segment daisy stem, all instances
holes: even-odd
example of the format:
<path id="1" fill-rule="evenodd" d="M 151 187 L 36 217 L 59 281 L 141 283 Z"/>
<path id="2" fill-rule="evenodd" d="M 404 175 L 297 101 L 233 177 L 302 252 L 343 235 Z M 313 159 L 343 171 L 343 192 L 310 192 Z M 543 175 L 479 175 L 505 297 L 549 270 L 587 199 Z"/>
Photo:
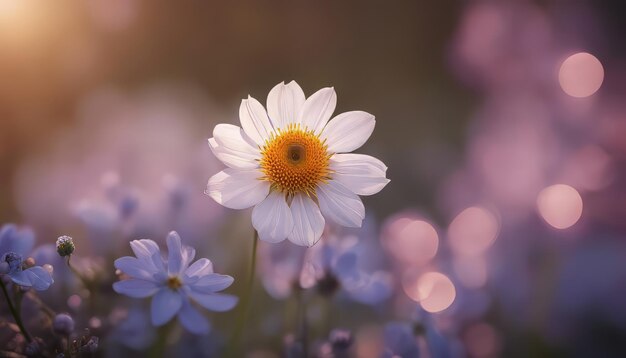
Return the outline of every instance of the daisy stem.
<path id="1" fill-rule="evenodd" d="M 240 314 L 236 324 L 234 333 L 231 339 L 226 352 L 226 357 L 233 357 L 237 351 L 243 330 L 249 310 L 250 300 L 253 288 L 256 268 L 256 256 L 259 238 L 258 237 L 258 232 L 254 229 L 253 245 L 247 286 L 242 298 Z"/>
<path id="2" fill-rule="evenodd" d="M 304 295 L 304 290 L 299 290 L 297 295 L 298 303 L 298 315 L 300 316 L 299 323 L 299 328 L 300 336 L 304 357 L 308 357 L 308 333 L 307 310 L 307 305 L 306 298 Z"/>
<path id="3" fill-rule="evenodd" d="M 29 344 L 32 340 L 30 335 L 25 328 L 22 321 L 20 313 L 16 309 L 11 300 L 8 292 L 4 283 L 0 278 L 0 284 L 8 305 L 10 311 L 14 318 L 16 323 L 20 330 L 22 334 L 26 339 Z"/>

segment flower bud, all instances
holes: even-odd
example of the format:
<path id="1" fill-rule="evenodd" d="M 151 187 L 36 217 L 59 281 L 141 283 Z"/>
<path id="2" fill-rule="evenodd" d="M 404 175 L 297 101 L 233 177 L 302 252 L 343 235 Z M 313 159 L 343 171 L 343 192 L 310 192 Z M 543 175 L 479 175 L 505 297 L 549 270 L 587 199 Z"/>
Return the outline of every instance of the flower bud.
<path id="1" fill-rule="evenodd" d="M 56 243 L 56 247 L 58 254 L 62 257 L 70 255 L 74 252 L 75 246 L 71 237 L 67 236 L 62 236 L 57 239 Z"/>
<path id="2" fill-rule="evenodd" d="M 74 330 L 74 320 L 70 315 L 63 313 L 60 314 L 57 314 L 54 318 L 52 326 L 54 331 L 56 334 L 66 336 L 71 334 Z"/>

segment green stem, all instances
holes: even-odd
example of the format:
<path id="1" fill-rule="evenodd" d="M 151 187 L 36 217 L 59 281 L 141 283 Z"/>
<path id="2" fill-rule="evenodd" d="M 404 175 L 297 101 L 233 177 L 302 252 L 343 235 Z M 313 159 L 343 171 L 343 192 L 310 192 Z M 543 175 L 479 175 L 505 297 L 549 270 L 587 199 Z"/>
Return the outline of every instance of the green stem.
<path id="1" fill-rule="evenodd" d="M 158 328 L 157 333 L 157 338 L 151 348 L 149 352 L 149 357 L 157 358 L 161 358 L 166 356 L 166 349 L 169 342 L 170 333 L 175 325 L 173 321 L 171 321 L 166 324 Z"/>
<path id="2" fill-rule="evenodd" d="M 84 276 L 77 270 L 72 266 L 70 260 L 72 255 L 68 255 L 66 263 L 68 267 L 74 275 L 78 278 L 80 282 L 83 286 L 89 293 L 89 304 L 91 312 L 97 312 L 98 305 L 96 301 L 98 299 L 98 295 L 95 289 L 93 283 L 97 280 L 90 280 Z"/>
<path id="3" fill-rule="evenodd" d="M 325 314 L 323 326 L 323 332 L 326 336 L 327 335 L 329 334 L 332 326 L 333 315 L 332 304 L 332 296 L 329 296 L 325 298 L 324 302 Z"/>
<path id="4" fill-rule="evenodd" d="M 65 353 L 68 358 L 70 358 L 72 357 L 71 344 L 71 334 L 69 334 L 65 336 L 66 342 L 66 353 Z"/>
<path id="5" fill-rule="evenodd" d="M 32 340 L 30 335 L 25 328 L 22 321 L 20 313 L 16 309 L 11 300 L 8 292 L 4 283 L 0 278 L 0 285 L 8 304 L 10 310 L 22 334 L 26 339 L 29 344 Z"/>
<path id="6" fill-rule="evenodd" d="M 247 286 L 241 301 L 241 305 L 240 314 L 237 321 L 234 332 L 229 343 L 226 353 L 226 357 L 234 357 L 238 349 L 246 320 L 250 307 L 250 300 L 254 284 L 256 265 L 257 248 L 259 239 L 258 236 L 258 232 L 254 230 L 252 253 Z"/>
<path id="7" fill-rule="evenodd" d="M 300 319 L 300 325 L 299 329 L 302 346 L 304 357 L 308 357 L 308 327 L 307 314 L 306 301 L 306 297 L 304 297 L 304 290 L 299 290 L 297 298 L 298 298 L 298 307 Z"/>
<path id="8" fill-rule="evenodd" d="M 89 289 L 88 281 L 80 274 L 80 272 L 73 267 L 70 262 L 71 256 L 72 255 L 68 255 L 67 257 L 67 261 L 66 262 L 68 267 L 71 271 L 81 282 L 85 288 Z"/>

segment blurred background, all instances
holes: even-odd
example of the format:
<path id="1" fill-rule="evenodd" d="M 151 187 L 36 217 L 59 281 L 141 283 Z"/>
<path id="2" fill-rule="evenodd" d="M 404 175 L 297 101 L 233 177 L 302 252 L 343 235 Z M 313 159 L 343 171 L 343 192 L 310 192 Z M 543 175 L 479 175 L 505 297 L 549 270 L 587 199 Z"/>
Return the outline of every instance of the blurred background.
<path id="1" fill-rule="evenodd" d="M 230 2 L 111 0 L 66 1 L 0 0 L 0 222 L 32 226 L 39 244 L 50 244 L 62 233 L 73 236 L 88 269 L 108 273 L 100 295 L 112 295 L 113 259 L 129 251 L 128 240 L 143 237 L 163 243 L 167 232 L 174 229 L 203 256 L 215 261 L 216 271 L 236 277 L 233 293 L 242 293 L 249 253 L 250 213 L 224 209 L 203 194 L 208 178 L 223 167 L 211 154 L 206 141 L 217 123 L 238 124 L 238 103 L 249 94 L 264 103 L 269 90 L 278 82 L 296 80 L 308 95 L 332 85 L 338 94 L 337 113 L 361 109 L 377 116 L 376 131 L 359 152 L 376 156 L 388 165 L 391 182 L 379 195 L 364 198 L 368 217 L 363 230 L 329 230 L 328 240 L 309 252 L 283 246 L 261 248 L 260 277 L 243 345 L 250 356 L 279 356 L 304 347 L 311 355 L 335 350 L 334 327 L 350 333 L 349 355 L 376 357 L 390 351 L 399 356 L 542 356 L 626 356 L 626 102 L 625 2 L 564 0 L 352 2 Z M 128 354 L 147 349 L 155 338 L 118 333 L 135 330 L 124 320 L 134 314 L 130 299 L 93 311 L 78 307 L 88 294 L 54 276 L 71 299 L 49 297 L 54 308 L 75 313 L 83 325 L 101 336 L 102 355 Z M 367 283 L 354 286 L 344 281 L 339 293 L 322 291 L 333 268 L 316 263 L 316 252 L 325 250 L 338 257 L 358 251 L 360 276 Z M 190 343 L 183 332 L 172 346 L 214 356 L 231 332 L 236 313 L 210 314 L 215 329 L 209 341 Z M 293 282 L 310 291 L 306 311 L 309 327 L 305 341 L 291 305 Z M 392 339 L 408 333 L 408 343 Z M 304 263 L 291 263 L 293 257 L 305 257 Z"/>

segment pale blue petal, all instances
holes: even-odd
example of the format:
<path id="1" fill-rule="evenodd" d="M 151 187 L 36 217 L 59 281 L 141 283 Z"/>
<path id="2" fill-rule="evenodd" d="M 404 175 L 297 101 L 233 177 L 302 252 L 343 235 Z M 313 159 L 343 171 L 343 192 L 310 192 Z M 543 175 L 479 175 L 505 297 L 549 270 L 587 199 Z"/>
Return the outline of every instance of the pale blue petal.
<path id="1" fill-rule="evenodd" d="M 183 246 L 182 249 L 182 262 L 181 269 L 179 272 L 179 274 L 185 271 L 189 266 L 195 257 L 196 252 L 194 248 L 190 246 Z"/>
<path id="2" fill-rule="evenodd" d="M 26 274 L 24 271 L 14 271 L 16 272 L 9 273 L 9 276 L 14 283 L 23 286 L 29 287 L 32 285 L 30 279 Z"/>
<path id="3" fill-rule="evenodd" d="M 182 305 L 182 297 L 179 292 L 166 288 L 162 288 L 153 298 L 151 304 L 151 313 L 152 323 L 157 326 L 160 326 L 166 323 L 174 317 L 179 311 Z"/>
<path id="4" fill-rule="evenodd" d="M 145 263 L 147 267 L 151 267 L 151 271 L 165 272 L 165 269 L 161 255 L 160 250 L 157 244 L 151 240 L 143 239 L 141 240 L 133 240 L 130 244 L 133 251 L 138 259 Z"/>
<path id="5" fill-rule="evenodd" d="M 48 289 L 54 281 L 51 276 L 51 274 L 40 266 L 36 266 L 28 269 L 24 271 L 30 282 L 32 286 L 35 290 L 42 291 Z"/>
<path id="6" fill-rule="evenodd" d="M 115 260 L 114 265 L 115 267 L 131 277 L 150 281 L 154 281 L 154 275 L 155 273 L 153 265 L 145 265 L 143 262 L 136 258 L 128 256 L 122 257 Z"/>
<path id="7" fill-rule="evenodd" d="M 154 282 L 138 279 L 129 279 L 127 280 L 119 281 L 114 283 L 113 286 L 114 291 L 120 294 L 123 294 L 135 298 L 143 298 L 151 296 L 155 294 L 159 290 L 159 286 Z"/>
<path id="8" fill-rule="evenodd" d="M 215 311 L 221 312 L 230 310 L 237 304 L 238 298 L 235 296 L 227 294 L 211 293 L 213 294 L 201 293 L 196 291 L 190 290 L 189 294 L 197 303 L 210 310 Z"/>
<path id="9" fill-rule="evenodd" d="M 189 302 L 185 302 L 182 307 L 178 315 L 178 320 L 186 329 L 192 333 L 200 335 L 204 335 L 208 333 L 210 329 L 210 325 L 206 317 L 196 310 Z"/>
<path id="10" fill-rule="evenodd" d="M 209 274 L 200 278 L 192 284 L 191 288 L 199 292 L 206 293 L 212 293 L 220 291 L 228 287 L 232 284 L 234 280 L 231 276 L 218 274 Z"/>
<path id="11" fill-rule="evenodd" d="M 185 272 L 185 275 L 189 277 L 200 276 L 200 277 L 209 274 L 213 273 L 213 266 L 211 261 L 205 258 L 201 258 L 190 266 Z"/>
<path id="12" fill-rule="evenodd" d="M 173 231 L 168 234 L 166 239 L 168 250 L 168 272 L 172 275 L 176 275 L 181 272 L 182 262 L 182 248 L 181 239 L 177 232 Z"/>

